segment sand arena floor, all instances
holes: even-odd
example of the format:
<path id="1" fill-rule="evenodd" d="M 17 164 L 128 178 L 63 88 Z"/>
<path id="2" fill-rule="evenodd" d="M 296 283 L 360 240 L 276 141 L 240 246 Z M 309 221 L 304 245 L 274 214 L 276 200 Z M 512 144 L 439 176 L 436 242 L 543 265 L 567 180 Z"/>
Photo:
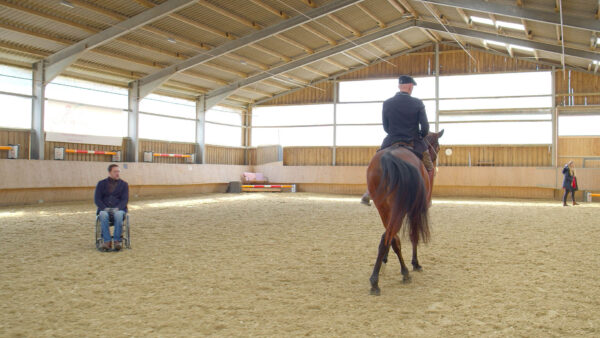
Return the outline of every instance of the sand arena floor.
<path id="1" fill-rule="evenodd" d="M 423 273 L 412 273 L 412 284 L 402 284 L 399 265 L 394 255 L 380 279 L 381 297 L 369 296 L 369 279 L 383 227 L 374 207 L 360 206 L 358 197 L 306 194 L 215 194 L 172 199 L 136 201 L 131 203 L 133 249 L 115 253 L 99 253 L 93 246 L 94 212 L 90 202 L 0 209 L 0 336 L 61 336 L 74 337 L 108 335 L 121 336 L 368 336 L 600 336 L 600 203 L 564 208 L 557 201 L 436 200 L 431 210 L 432 242 L 419 250 Z M 403 239 L 405 258 L 410 259 L 410 245 Z"/>

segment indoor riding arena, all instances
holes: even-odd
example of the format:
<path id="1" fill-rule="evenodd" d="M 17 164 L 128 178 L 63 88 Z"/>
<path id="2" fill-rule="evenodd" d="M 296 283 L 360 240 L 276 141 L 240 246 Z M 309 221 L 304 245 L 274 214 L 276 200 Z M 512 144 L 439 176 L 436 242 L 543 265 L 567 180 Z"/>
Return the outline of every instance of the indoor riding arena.
<path id="1" fill-rule="evenodd" d="M 443 337 L 447 336 L 522 337 L 600 337 L 600 48 L 600 2 L 591 0 L 0 0 L 0 337 L 194 337 L 198 336 L 317 337 Z M 410 138 L 399 137 L 398 130 L 412 129 Z"/>

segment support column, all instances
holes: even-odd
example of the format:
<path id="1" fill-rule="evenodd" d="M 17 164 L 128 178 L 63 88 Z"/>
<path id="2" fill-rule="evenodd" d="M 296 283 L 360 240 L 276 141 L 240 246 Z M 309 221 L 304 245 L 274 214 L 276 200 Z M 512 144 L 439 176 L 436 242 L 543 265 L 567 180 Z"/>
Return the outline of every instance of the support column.
<path id="1" fill-rule="evenodd" d="M 206 96 L 202 95 L 197 98 L 196 103 L 196 124 L 195 141 L 197 145 L 197 149 L 196 160 L 197 163 L 206 164 L 205 139 L 205 117 L 206 113 L 205 108 L 205 97 Z"/>
<path id="2" fill-rule="evenodd" d="M 338 82 L 337 77 L 333 79 L 333 136 L 332 159 L 332 166 L 336 166 L 336 162 L 337 130 L 337 112 L 338 90 Z"/>
<path id="3" fill-rule="evenodd" d="M 440 112 L 439 105 L 439 73 L 440 69 L 439 64 L 439 45 L 437 42 L 435 45 L 435 101 L 436 105 L 435 120 L 435 132 L 439 132 L 439 110 Z"/>
<path id="4" fill-rule="evenodd" d="M 130 140 L 130 146 L 127 152 L 126 160 L 129 162 L 139 162 L 139 90 L 139 81 L 134 81 L 129 84 L 128 97 L 128 136 Z"/>
<path id="5" fill-rule="evenodd" d="M 556 71 L 555 67 L 552 67 L 551 79 L 552 93 L 552 153 L 552 166 L 557 168 L 558 154 L 557 148 L 558 146 L 558 111 L 556 103 Z"/>
<path id="6" fill-rule="evenodd" d="M 243 138 L 242 139 L 243 145 L 245 149 L 245 165 L 250 165 L 249 152 L 249 148 L 251 145 L 251 116 L 252 106 L 248 105 L 247 111 L 243 112 L 242 119 L 242 134 Z"/>
<path id="7" fill-rule="evenodd" d="M 45 107 L 45 87 L 46 85 L 44 75 L 44 61 L 40 61 L 33 64 L 32 99 L 32 119 L 30 141 L 30 159 L 44 160 L 44 150 L 45 146 L 44 141 L 44 129 Z"/>

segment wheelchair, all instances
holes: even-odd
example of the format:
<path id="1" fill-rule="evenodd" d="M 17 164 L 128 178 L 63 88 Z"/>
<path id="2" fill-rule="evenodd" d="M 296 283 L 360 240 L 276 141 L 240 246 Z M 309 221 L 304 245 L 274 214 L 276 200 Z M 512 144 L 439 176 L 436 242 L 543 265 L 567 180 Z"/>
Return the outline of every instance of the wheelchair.
<path id="1" fill-rule="evenodd" d="M 131 249 L 130 224 L 129 217 L 129 213 L 125 213 L 125 218 L 123 222 L 123 225 L 121 237 L 121 241 L 124 248 Z M 95 231 L 95 244 L 97 249 L 101 250 L 100 248 L 104 242 L 102 236 L 101 221 L 100 223 L 99 215 L 96 216 Z M 114 226 L 114 219 L 112 213 L 109 217 L 109 228 Z M 113 237 L 111 234 L 111 238 Z"/>

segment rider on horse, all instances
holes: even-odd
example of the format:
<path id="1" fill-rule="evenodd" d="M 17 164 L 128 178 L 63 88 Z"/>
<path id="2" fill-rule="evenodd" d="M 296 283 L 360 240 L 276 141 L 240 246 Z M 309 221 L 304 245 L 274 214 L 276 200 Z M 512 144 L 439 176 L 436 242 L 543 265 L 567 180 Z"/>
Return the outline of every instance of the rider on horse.
<path id="1" fill-rule="evenodd" d="M 419 99 L 411 96 L 414 86 L 418 84 L 411 76 L 405 75 L 399 76 L 399 92 L 394 96 L 383 103 L 382 116 L 384 130 L 386 131 L 387 135 L 382 144 L 380 150 L 396 145 L 405 147 L 413 151 L 418 157 L 422 159 L 424 165 L 428 172 L 433 171 L 433 164 L 426 144 L 423 139 L 429 133 L 429 125 L 423 102 Z M 368 192 L 362 196 L 361 203 L 370 205 L 370 197 Z"/>

